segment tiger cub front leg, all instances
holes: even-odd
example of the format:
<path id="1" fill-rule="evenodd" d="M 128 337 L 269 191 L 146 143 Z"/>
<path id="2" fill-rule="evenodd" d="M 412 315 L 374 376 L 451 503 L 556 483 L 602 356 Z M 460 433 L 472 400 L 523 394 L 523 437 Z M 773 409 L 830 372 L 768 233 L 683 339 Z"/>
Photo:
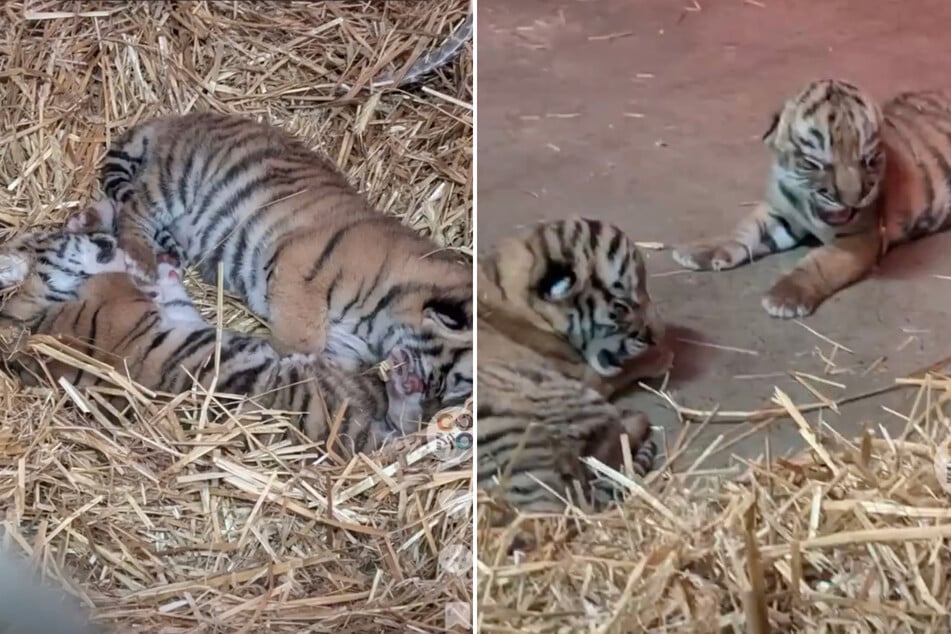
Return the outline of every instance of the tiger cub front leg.
<path id="1" fill-rule="evenodd" d="M 798 245 L 805 236 L 805 232 L 796 228 L 766 203 L 759 203 L 751 214 L 739 222 L 731 235 L 721 238 L 698 242 L 675 248 L 672 255 L 675 261 L 683 267 L 694 270 L 712 270 L 717 271 L 730 269 L 765 255 L 788 250 Z"/>
<path id="2" fill-rule="evenodd" d="M 116 210 L 115 205 L 111 199 L 103 198 L 85 208 L 70 215 L 66 222 L 66 231 L 70 233 L 81 233 L 101 231 L 115 233 L 115 224 Z"/>
<path id="3" fill-rule="evenodd" d="M 159 233 L 168 244 L 159 245 L 156 234 L 150 220 L 143 214 L 144 206 L 134 194 L 130 199 L 123 203 L 118 203 L 108 198 L 104 198 L 73 214 L 66 221 L 66 232 L 79 233 L 101 231 L 113 232 L 118 236 L 120 246 L 137 266 L 131 272 L 150 281 L 156 280 L 158 261 L 156 255 L 157 251 L 169 251 L 171 246 L 177 246 L 166 230 Z M 175 256 L 181 261 L 181 250 L 175 250 Z"/>
<path id="4" fill-rule="evenodd" d="M 154 240 L 154 232 L 148 225 L 146 220 L 130 213 L 123 213 L 118 216 L 117 227 L 117 233 L 120 246 L 137 265 L 139 270 L 146 280 L 156 280 L 158 262 L 156 254 L 158 247 Z"/>
<path id="5" fill-rule="evenodd" d="M 792 271 L 784 275 L 775 283 L 762 300 L 763 307 L 771 316 L 783 318 L 803 317 L 811 314 L 824 301 L 840 290 L 865 276 L 875 265 L 881 249 L 880 236 L 876 230 L 837 239 L 832 243 L 816 248 L 799 261 Z"/>
<path id="6" fill-rule="evenodd" d="M 586 386 L 596 391 L 604 398 L 611 399 L 637 385 L 640 380 L 661 378 L 672 368 L 674 360 L 674 351 L 665 346 L 656 346 L 644 352 L 638 357 L 625 364 L 620 374 L 614 376 L 606 377 L 599 374 L 592 369 L 588 368 L 580 379 Z"/>

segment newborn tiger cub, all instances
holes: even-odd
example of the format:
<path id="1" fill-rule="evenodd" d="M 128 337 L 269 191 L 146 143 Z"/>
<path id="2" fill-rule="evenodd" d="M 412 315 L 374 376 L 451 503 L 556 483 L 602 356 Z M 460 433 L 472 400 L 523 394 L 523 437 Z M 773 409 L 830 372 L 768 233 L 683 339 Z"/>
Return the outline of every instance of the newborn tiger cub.
<path id="1" fill-rule="evenodd" d="M 951 205 L 951 98 L 944 92 L 907 92 L 885 102 L 882 109 L 868 93 L 842 80 L 821 80 L 809 84 L 777 113 L 763 139 L 774 157 L 765 200 L 728 235 L 678 248 L 673 255 L 677 262 L 690 269 L 726 270 L 768 254 L 791 249 L 811 235 L 823 244 L 807 254 L 792 270 L 778 279 L 761 302 L 771 316 L 786 318 L 807 316 L 833 294 L 865 276 L 890 247 L 948 228 Z"/>
<path id="2" fill-rule="evenodd" d="M 186 266 L 196 265 L 205 282 L 216 283 L 218 262 L 223 265 L 223 288 L 240 298 L 270 326 L 275 345 L 281 352 L 315 353 L 349 371 L 363 370 L 385 359 L 393 349 L 401 349 L 429 380 L 424 398 L 439 398 L 447 405 L 462 403 L 472 392 L 472 265 L 465 257 L 437 245 L 392 217 L 373 210 L 330 161 L 279 129 L 229 114 L 199 113 L 145 121 L 116 139 L 107 153 L 100 177 L 105 197 L 67 222 L 71 231 L 105 230 L 117 233 L 120 244 L 151 278 L 155 276 L 156 254 L 176 245 Z"/>
<path id="3" fill-rule="evenodd" d="M 75 349 L 111 365 L 148 389 L 175 394 L 189 389 L 195 380 L 208 387 L 215 372 L 213 361 L 217 330 L 203 319 L 189 299 L 176 269 L 166 261 L 158 263 L 155 283 L 145 287 L 128 271 L 131 264 L 110 234 L 74 234 L 57 232 L 28 234 L 0 249 L 0 287 L 11 291 L 0 312 L 0 323 L 60 337 Z M 281 355 L 266 338 L 225 330 L 222 334 L 216 391 L 250 397 L 250 407 L 298 413 L 297 427 L 312 440 L 327 440 L 335 414 L 346 405 L 338 433 L 354 452 L 373 450 L 389 439 L 415 429 L 429 403 L 424 403 L 411 370 L 403 364 L 403 352 L 398 349 L 392 353 L 393 375 L 385 384 L 376 372 L 348 373 L 312 355 Z M 66 364 L 51 361 L 46 364 L 54 379 L 65 377 L 79 387 L 98 383 L 98 377 Z M 19 375 L 29 382 L 31 364 L 25 364 Z"/>
<path id="4" fill-rule="evenodd" d="M 612 404 L 606 399 L 637 379 L 663 375 L 672 363 L 672 352 L 662 343 L 663 325 L 655 314 L 647 289 L 643 257 L 632 241 L 617 228 L 594 220 L 574 219 L 541 223 L 505 240 L 478 258 L 478 324 L 477 472 L 479 487 L 501 493 L 514 507 L 533 512 L 560 511 L 568 498 L 577 501 L 575 480 L 587 502 L 600 506 L 614 495 L 611 487 L 591 486 L 591 476 L 580 459 L 590 455 L 617 469 L 622 465 L 620 434 L 628 433 L 635 470 L 642 475 L 651 468 L 656 451 L 647 417 Z"/>

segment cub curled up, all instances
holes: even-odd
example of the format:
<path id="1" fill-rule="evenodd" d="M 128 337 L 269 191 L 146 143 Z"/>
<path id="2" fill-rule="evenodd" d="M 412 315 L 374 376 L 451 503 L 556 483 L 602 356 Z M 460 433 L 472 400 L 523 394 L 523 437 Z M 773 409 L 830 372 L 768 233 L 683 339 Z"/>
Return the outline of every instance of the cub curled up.
<path id="1" fill-rule="evenodd" d="M 0 311 L 0 324 L 59 337 L 77 350 L 114 367 L 148 389 L 180 394 L 196 380 L 207 387 L 215 371 L 213 359 L 216 345 L 216 329 L 205 321 L 190 301 L 176 269 L 166 262 L 158 264 L 156 282 L 143 282 L 141 276 L 129 273 L 131 263 L 111 234 L 72 234 L 64 232 L 31 232 L 0 248 L 0 288 L 11 291 Z M 385 384 L 376 372 L 348 373 L 314 355 L 281 355 L 265 337 L 223 330 L 216 391 L 250 397 L 250 407 L 298 413 L 296 426 L 312 440 L 326 440 L 336 413 L 347 404 L 338 432 L 347 450 L 364 451 L 375 449 L 388 439 L 414 429 L 431 403 L 424 403 L 419 389 L 406 390 L 404 386 L 428 379 L 412 375 L 400 349 L 392 351 L 393 376 Z M 93 385 L 100 379 L 82 370 L 53 360 L 45 364 L 55 380 L 62 376 L 79 386 Z M 27 382 L 35 371 L 24 358 L 18 373 Z"/>
<path id="2" fill-rule="evenodd" d="M 672 352 L 662 344 L 663 326 L 655 314 L 646 287 L 643 257 L 632 241 L 617 228 L 594 220 L 570 219 L 539 224 L 501 242 L 493 251 L 480 255 L 478 263 L 478 344 L 477 455 L 479 487 L 499 493 L 516 507 L 528 511 L 559 511 L 567 498 L 578 502 L 573 482 L 579 482 L 584 500 L 597 505 L 614 496 L 611 488 L 595 483 L 593 492 L 588 491 L 591 479 L 580 458 L 592 456 L 617 469 L 622 466 L 621 435 L 628 434 L 635 468 L 642 475 L 651 468 L 656 451 L 647 417 L 612 404 L 606 398 L 641 378 L 663 375 L 672 363 Z"/>
<path id="3" fill-rule="evenodd" d="M 71 231 L 110 231 L 148 277 L 154 277 L 157 253 L 175 250 L 186 266 L 195 266 L 205 281 L 215 285 L 221 263 L 224 289 L 242 299 L 249 309 L 269 325 L 275 346 L 282 352 L 319 353 L 322 358 L 350 371 L 364 370 L 384 360 L 393 349 L 402 349 L 407 360 L 431 376 L 424 399 L 439 397 L 446 406 L 462 403 L 472 392 L 472 266 L 466 257 L 436 244 L 399 221 L 372 208 L 330 161 L 281 129 L 241 117 L 206 112 L 148 120 L 135 125 L 115 140 L 107 153 L 100 177 L 105 197 L 69 220 Z"/>

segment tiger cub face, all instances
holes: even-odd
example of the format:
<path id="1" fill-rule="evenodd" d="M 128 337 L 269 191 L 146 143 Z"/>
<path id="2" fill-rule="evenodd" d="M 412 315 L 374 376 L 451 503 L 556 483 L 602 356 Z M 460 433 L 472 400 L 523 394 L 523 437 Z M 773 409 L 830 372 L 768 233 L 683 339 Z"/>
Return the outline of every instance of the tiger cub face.
<path id="1" fill-rule="evenodd" d="M 0 289 L 17 288 L 16 292 L 7 298 L 0 310 L 0 323 L 29 327 L 44 316 L 47 306 L 53 303 L 75 300 L 84 282 L 89 276 L 100 273 L 129 271 L 129 262 L 125 253 L 119 248 L 115 237 L 104 233 L 72 234 L 59 230 L 40 230 L 22 234 L 0 247 Z"/>
<path id="2" fill-rule="evenodd" d="M 445 407 L 462 405 L 473 392 L 473 359 L 471 331 L 452 336 L 444 332 L 440 338 L 428 338 L 424 336 L 407 336 L 400 345 L 392 349 L 386 361 L 393 371 L 386 386 L 390 404 L 413 403 L 422 411 L 422 420 L 428 420 Z"/>
<path id="3" fill-rule="evenodd" d="M 838 80 L 820 80 L 810 84 L 785 104 L 775 116 L 763 139 L 774 155 L 774 175 L 780 196 L 787 205 L 804 214 L 810 223 L 835 228 L 850 224 L 871 207 L 878 197 L 885 170 L 885 155 L 881 138 L 882 112 L 873 98 L 850 83 Z"/>
<path id="4" fill-rule="evenodd" d="M 494 304 L 503 305 L 510 318 L 526 322 L 534 328 L 557 336 L 576 350 L 589 366 L 603 377 L 618 376 L 626 362 L 658 343 L 663 336 L 663 327 L 656 315 L 646 287 L 646 276 L 643 256 L 632 241 L 617 227 L 594 220 L 575 218 L 538 224 L 521 234 L 505 239 L 486 257 L 480 259 L 480 275 L 486 275 L 489 281 L 485 286 L 498 295 Z"/>

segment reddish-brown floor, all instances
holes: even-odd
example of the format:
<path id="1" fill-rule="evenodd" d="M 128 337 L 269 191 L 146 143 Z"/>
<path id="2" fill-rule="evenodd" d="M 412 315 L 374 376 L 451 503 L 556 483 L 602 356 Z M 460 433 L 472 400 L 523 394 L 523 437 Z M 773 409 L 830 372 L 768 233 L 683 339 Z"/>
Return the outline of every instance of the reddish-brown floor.
<path id="1" fill-rule="evenodd" d="M 749 209 L 743 205 L 760 197 L 767 170 L 767 154 L 759 140 L 773 110 L 810 78 L 847 77 L 881 97 L 916 88 L 951 87 L 951 4 L 943 0 L 761 0 L 698 0 L 699 11 L 688 11 L 692 0 L 479 0 L 478 58 L 478 241 L 485 246 L 520 223 L 581 213 L 614 221 L 640 241 L 674 243 L 722 232 Z M 829 355 L 832 346 L 796 323 L 773 320 L 760 308 L 760 295 L 802 252 L 770 258 L 732 272 L 666 274 L 678 270 L 667 251 L 649 255 L 650 292 L 679 337 L 749 350 L 752 354 L 681 344 L 672 388 L 676 397 L 688 406 L 746 410 L 764 406 L 778 385 L 800 403 L 817 400 L 786 374 L 752 380 L 736 376 L 798 372 L 824 374 L 816 348 Z M 853 371 L 828 377 L 846 389 L 813 383 L 830 397 L 862 392 L 950 354 L 948 311 L 951 306 L 951 281 L 934 277 L 951 273 L 951 234 L 893 251 L 877 275 L 840 294 L 804 323 L 855 352 L 837 352 L 834 362 Z M 882 405 L 907 413 L 911 392 L 864 400 L 821 415 L 825 422 L 851 436 L 869 422 L 898 431 L 903 422 Z M 655 423 L 675 432 L 680 428 L 672 413 L 643 392 L 628 398 L 651 413 Z M 778 423 L 772 434 L 772 451 L 778 455 L 800 441 L 789 420 Z M 733 448 L 750 457 L 763 452 L 763 435 Z M 719 425 L 706 435 L 735 434 L 738 427 Z"/>

